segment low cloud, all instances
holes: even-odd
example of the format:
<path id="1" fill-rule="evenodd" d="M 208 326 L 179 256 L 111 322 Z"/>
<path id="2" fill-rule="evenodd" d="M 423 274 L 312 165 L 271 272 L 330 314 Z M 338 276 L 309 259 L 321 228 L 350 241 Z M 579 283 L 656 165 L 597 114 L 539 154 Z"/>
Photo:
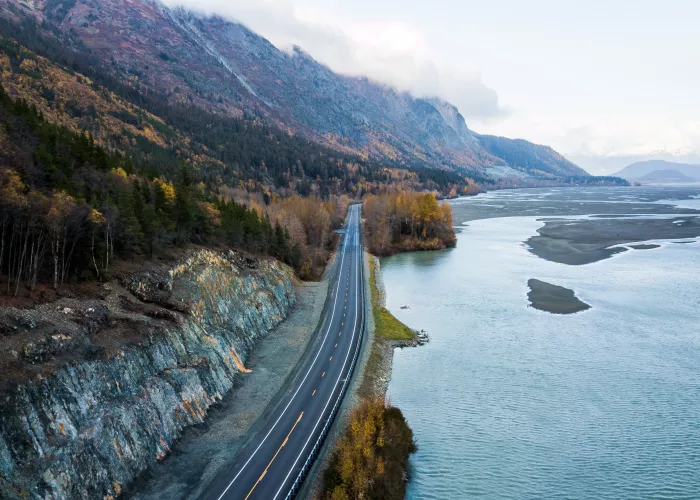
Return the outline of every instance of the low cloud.
<path id="1" fill-rule="evenodd" d="M 466 70 L 437 61 L 419 29 L 402 22 L 367 23 L 344 25 L 317 12 L 295 8 L 291 0 L 241 0 L 234 2 L 222 0 L 164 0 L 170 6 L 178 5 L 208 15 L 215 14 L 241 23 L 265 37 L 282 50 L 289 50 L 296 44 L 317 60 L 339 73 L 356 76 L 364 76 L 409 92 L 418 97 L 439 97 L 457 106 L 466 119 L 485 123 L 499 121 L 510 114 L 510 110 L 500 104 L 497 92 L 484 84 L 478 72 Z"/>
<path id="2" fill-rule="evenodd" d="M 677 158 L 696 157 L 700 151 L 700 120 L 673 120 L 663 116 L 601 116 L 594 119 L 572 116 L 548 116 L 540 114 L 526 114 L 516 113 L 497 124 L 485 124 L 480 127 L 481 132 L 521 138 L 542 144 L 546 144 L 563 154 L 578 158 L 637 157 L 667 158 L 663 155 Z"/>

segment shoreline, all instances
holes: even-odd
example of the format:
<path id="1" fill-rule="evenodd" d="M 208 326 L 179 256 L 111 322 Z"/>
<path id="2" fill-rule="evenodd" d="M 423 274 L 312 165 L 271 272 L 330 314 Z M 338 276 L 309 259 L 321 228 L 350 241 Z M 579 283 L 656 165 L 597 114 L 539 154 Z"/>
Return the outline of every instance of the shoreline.
<path id="1" fill-rule="evenodd" d="M 689 383 L 697 377 L 694 360 L 696 305 L 698 245 L 664 241 L 659 249 L 634 247 L 623 255 L 586 266 L 564 266 L 530 254 L 523 243 L 538 224 L 536 216 L 475 221 L 458 241 L 457 250 L 440 258 L 409 255 L 386 261 L 392 296 L 388 298 L 398 316 L 411 326 L 429 328 L 436 336 L 429 350 L 398 352 L 392 367 L 391 398 L 407 415 L 422 449 L 412 457 L 413 469 L 409 497 L 459 498 L 469 492 L 491 498 L 516 498 L 546 492 L 549 497 L 577 491 L 579 497 L 614 497 L 620 483 L 639 496 L 664 493 L 658 478 L 674 478 L 681 492 L 697 491 L 697 475 L 692 474 L 691 445 L 678 446 L 694 436 Z M 570 317 L 529 309 L 525 297 L 529 277 L 553 287 L 541 287 L 540 299 L 576 301 Z M 598 236 L 626 238 L 640 232 L 632 220 L 623 219 L 627 232 L 596 222 L 589 224 L 602 230 L 587 233 L 594 245 Z M 600 456 L 609 457 L 611 441 L 623 449 L 630 462 L 640 465 L 633 470 L 600 465 Z M 681 216 L 662 225 L 675 235 L 691 225 Z M 577 229 L 572 220 L 562 221 L 562 234 Z M 591 310 L 576 313 L 581 301 L 593 306 Z M 406 303 L 412 309 L 405 313 L 398 308 Z M 545 197 L 539 204 L 557 206 Z"/>
<path id="2" fill-rule="evenodd" d="M 362 400 L 381 397 L 386 403 L 386 396 L 392 373 L 394 349 L 419 345 L 419 340 L 415 333 L 413 338 L 408 340 L 387 339 L 377 334 L 373 309 L 372 288 L 373 283 L 376 293 L 376 306 L 385 307 L 385 290 L 381 273 L 380 259 L 364 250 L 363 259 L 366 279 L 364 284 L 366 296 L 371 298 L 366 303 L 366 341 L 363 345 L 356 369 L 348 391 L 344 399 L 339 413 L 310 472 L 307 480 L 299 493 L 298 498 L 308 500 L 318 500 L 323 499 L 324 475 L 329 466 L 334 451 L 347 429 L 352 411 L 359 407 Z"/>
<path id="3" fill-rule="evenodd" d="M 389 339 L 379 336 L 374 336 L 373 351 L 376 349 L 372 354 L 376 356 L 374 370 L 370 373 L 365 375 L 362 387 L 365 397 L 380 397 L 385 400 L 392 374 L 394 349 L 400 348 L 419 346 L 417 334 L 412 330 L 414 334 L 412 339 L 399 340 L 395 339 Z M 386 308 L 386 292 L 381 272 L 381 267 L 380 258 L 369 254 L 375 263 L 372 267 L 374 278 L 374 282 L 377 295 L 377 307 Z M 410 329 L 406 324 L 405 326 Z"/>

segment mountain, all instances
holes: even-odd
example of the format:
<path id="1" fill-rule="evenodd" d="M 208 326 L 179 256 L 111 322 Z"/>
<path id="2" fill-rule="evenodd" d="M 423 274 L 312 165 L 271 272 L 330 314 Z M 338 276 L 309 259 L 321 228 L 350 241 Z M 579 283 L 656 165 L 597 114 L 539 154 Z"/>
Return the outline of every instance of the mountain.
<path id="1" fill-rule="evenodd" d="M 519 139 L 513 140 L 497 136 L 483 135 L 477 135 L 479 144 L 491 154 L 503 160 L 508 167 L 540 177 L 552 176 L 557 177 L 572 176 L 586 176 L 588 173 L 549 147 L 535 144 Z"/>
<path id="2" fill-rule="evenodd" d="M 46 121 L 75 133 L 86 134 L 104 149 L 121 153 L 131 160 L 136 169 L 151 178 L 176 179 L 183 162 L 191 166 L 194 174 L 214 192 L 227 193 L 230 189 L 287 196 L 295 193 L 306 195 L 313 193 L 324 199 L 329 195 L 350 194 L 354 196 L 394 188 L 436 191 L 445 196 L 474 193 L 483 188 L 454 171 L 424 168 L 419 165 L 403 166 L 391 161 L 380 162 L 319 144 L 251 114 L 240 116 L 227 112 L 205 109 L 188 101 L 179 100 L 114 76 L 106 65 L 87 49 L 59 31 L 45 29 L 50 26 L 47 21 L 38 26 L 32 17 L 9 22 L 0 17 L 0 84 L 7 95 L 34 108 Z M 70 183 L 70 175 L 64 183 Z"/>
<path id="3" fill-rule="evenodd" d="M 194 106 L 219 115 L 260 120 L 342 152 L 403 167 L 428 167 L 463 173 L 480 183 L 491 184 L 504 177 L 532 181 L 556 181 L 566 177 L 588 174 L 549 148 L 525 142 L 478 135 L 469 129 L 463 117 L 454 106 L 438 99 L 421 99 L 368 79 L 341 75 L 318 63 L 299 47 L 286 53 L 242 25 L 216 16 L 205 17 L 180 8 L 169 8 L 155 0 L 94 0 L 77 2 L 73 0 L 38 0 L 29 4 L 1 0 L 0 15 L 19 22 L 32 18 L 41 23 L 44 31 L 89 51 L 114 76 L 140 92 L 164 95 L 169 101 Z"/>
<path id="4" fill-rule="evenodd" d="M 674 153 L 666 151 L 655 151 L 647 154 L 639 155 L 622 155 L 618 154 L 600 155 L 581 153 L 568 154 L 566 157 L 593 175 L 613 175 L 628 165 L 639 162 L 643 162 L 653 160 L 663 160 L 675 163 L 696 164 L 700 164 L 700 152 L 688 152 L 682 153 L 678 152 Z"/>
<path id="5" fill-rule="evenodd" d="M 680 174 L 680 179 L 687 178 L 687 180 L 677 182 L 700 182 L 700 165 L 680 163 L 661 160 L 650 160 L 648 161 L 636 162 L 629 165 L 613 175 L 615 175 L 631 181 L 634 180 L 642 180 L 651 181 L 654 179 L 662 179 L 664 175 L 668 175 L 673 172 L 676 177 Z"/>
<path id="6" fill-rule="evenodd" d="M 690 177 L 676 170 L 655 170 L 638 179 L 641 181 L 653 183 L 687 183 L 698 182 L 700 179 Z"/>

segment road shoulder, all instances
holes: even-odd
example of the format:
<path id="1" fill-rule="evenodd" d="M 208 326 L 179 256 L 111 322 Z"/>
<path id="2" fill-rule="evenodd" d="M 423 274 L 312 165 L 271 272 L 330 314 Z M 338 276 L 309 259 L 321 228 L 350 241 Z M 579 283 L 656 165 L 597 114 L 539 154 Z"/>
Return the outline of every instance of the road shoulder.
<path id="1" fill-rule="evenodd" d="M 295 285 L 296 303 L 290 315 L 264 338 L 254 349 L 245 365 L 253 372 L 241 378 L 220 404 L 210 410 L 210 415 L 205 423 L 186 431 L 175 447 L 171 456 L 163 462 L 154 465 L 139 478 L 130 494 L 131 498 L 145 500 L 168 498 L 173 500 L 198 498 L 217 475 L 232 462 L 238 452 L 254 435 L 266 416 L 276 405 L 285 388 L 296 374 L 300 361 L 317 334 L 317 327 L 327 301 L 329 284 L 335 267 L 335 259 L 328 265 L 321 282 L 300 282 Z"/>

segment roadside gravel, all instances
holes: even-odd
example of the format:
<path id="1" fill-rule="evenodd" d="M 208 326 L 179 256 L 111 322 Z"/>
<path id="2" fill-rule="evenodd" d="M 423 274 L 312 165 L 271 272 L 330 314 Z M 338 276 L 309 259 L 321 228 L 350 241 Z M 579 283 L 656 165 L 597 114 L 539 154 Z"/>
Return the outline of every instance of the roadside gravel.
<path id="1" fill-rule="evenodd" d="M 239 384 L 233 388 L 220 404 L 210 410 L 210 415 L 205 423 L 186 432 L 175 446 L 171 455 L 164 462 L 155 464 L 139 478 L 127 494 L 131 499 L 152 500 L 167 498 L 171 500 L 198 498 L 211 480 L 230 463 L 243 445 L 253 437 L 277 403 L 280 392 L 285 390 L 294 373 L 303 354 L 314 337 L 327 298 L 329 281 L 336 260 L 328 265 L 321 282 L 300 282 L 295 286 L 296 303 L 290 315 L 263 339 L 254 349 L 245 365 L 253 372 L 241 378 Z"/>

